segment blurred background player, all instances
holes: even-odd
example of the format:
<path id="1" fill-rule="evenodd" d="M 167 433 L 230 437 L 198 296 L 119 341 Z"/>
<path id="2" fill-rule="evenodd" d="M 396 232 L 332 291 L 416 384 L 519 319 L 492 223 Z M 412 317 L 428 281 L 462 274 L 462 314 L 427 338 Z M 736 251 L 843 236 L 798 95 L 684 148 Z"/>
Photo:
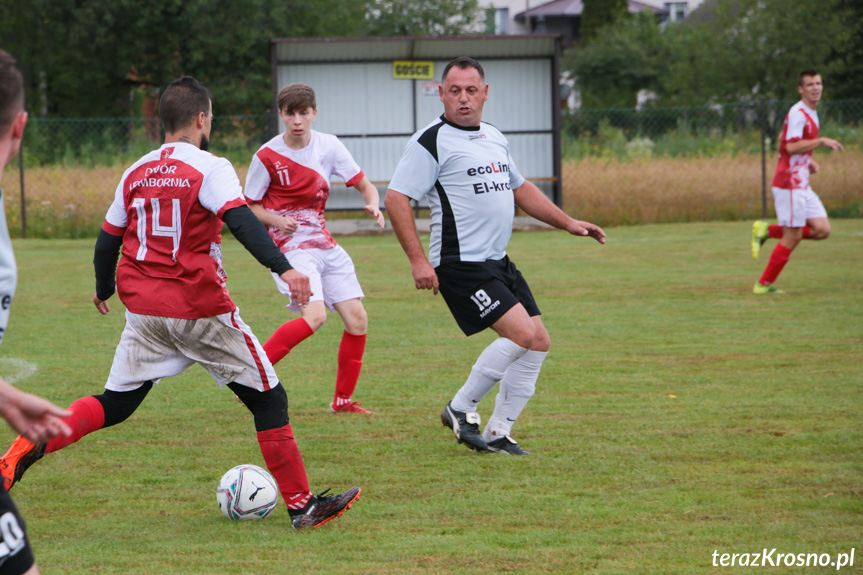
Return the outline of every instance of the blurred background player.
<path id="1" fill-rule="evenodd" d="M 262 146 L 252 158 L 246 181 L 245 194 L 252 210 L 267 227 L 273 240 L 293 267 L 309 277 L 313 294 L 307 306 L 297 306 L 289 286 L 274 274 L 279 292 L 292 298 L 288 308 L 302 316 L 280 326 L 263 346 L 271 362 L 277 364 L 297 345 L 317 331 L 326 321 L 328 307 L 338 313 L 345 326 L 338 353 L 338 365 L 334 398 L 329 410 L 338 413 L 371 413 L 352 400 L 361 369 L 367 334 L 367 314 L 362 303 L 363 295 L 351 257 L 333 238 L 325 224 L 325 205 L 330 193 L 330 178 L 334 174 L 359 191 L 366 204 L 365 209 L 383 229 L 384 223 L 378 191 L 369 181 L 343 144 L 333 135 L 310 129 L 317 115 L 315 91 L 305 84 L 291 84 L 280 91 L 276 102 L 286 130 Z"/>
<path id="2" fill-rule="evenodd" d="M 257 339 L 241 318 L 225 287 L 226 275 L 221 264 L 221 231 L 224 223 L 247 250 L 291 287 L 300 306 L 309 301 L 309 278 L 294 270 L 275 247 L 261 224 L 245 204 L 238 177 L 229 161 L 206 152 L 212 128 L 212 98 L 208 89 L 194 78 L 185 76 L 171 83 L 160 98 L 159 115 L 166 134 L 164 145 L 142 157 L 124 173 L 96 243 L 94 258 L 96 285 L 93 301 L 100 314 L 109 313 L 108 300 L 117 289 L 126 309 L 126 321 L 103 394 L 81 398 L 70 405 L 72 435 L 34 443 L 19 436 L 0 461 L 5 486 L 11 487 L 36 460 L 76 442 L 89 433 L 126 421 L 161 379 L 179 374 L 195 363 L 201 364 L 219 384 L 228 386 L 253 414 L 257 438 L 266 466 L 275 478 L 296 528 L 316 527 L 342 514 L 361 495 L 358 487 L 336 496 L 312 496 L 305 468 L 288 419 L 288 398 Z"/>
<path id="3" fill-rule="evenodd" d="M 819 121 L 816 109 L 822 95 L 822 80 L 817 70 L 809 69 L 800 73 L 798 80 L 798 90 L 802 100 L 794 105 L 787 114 L 780 139 L 780 154 L 772 185 L 772 190 L 778 225 L 769 225 L 764 221 L 758 220 L 753 224 L 752 245 L 752 257 L 757 260 L 762 246 L 768 238 L 779 239 L 760 279 L 754 286 L 753 292 L 758 295 L 783 292 L 773 285 L 787 262 L 791 253 L 802 240 L 823 240 L 829 236 L 831 229 L 826 210 L 819 198 L 809 185 L 810 174 L 818 173 L 819 165 L 812 159 L 813 151 L 822 144 L 832 150 L 845 150 L 837 140 L 819 136 Z"/>
<path id="4" fill-rule="evenodd" d="M 63 420 L 71 414 L 48 401 L 21 391 L 0 378 L 0 414 L 13 429 L 32 442 L 45 442 L 60 434 L 70 434 L 71 430 Z M 6 167 L 19 151 L 28 116 L 24 108 L 24 94 L 22 78 L 11 55 L 0 49 L 0 180 Z M 0 491 L 0 573 L 7 575 L 35 575 L 39 573 L 26 533 L 26 526 L 5 486 Z M 0 189 L 0 303 L 0 344 L 5 333 L 17 283 L 17 269 L 5 215 L 3 194 Z"/>
<path id="5" fill-rule="evenodd" d="M 472 449 L 520 455 L 528 454 L 509 436 L 513 425 L 534 393 L 539 372 L 550 347 L 550 339 L 527 282 L 506 254 L 516 206 L 535 218 L 577 236 L 589 236 L 605 244 L 605 233 L 598 226 L 569 217 L 520 174 L 511 156 L 506 138 L 494 126 L 482 122 L 482 111 L 489 92 L 481 65 L 474 59 L 463 57 L 451 61 L 444 69 L 439 94 L 445 113 L 412 137 L 398 165 L 386 195 L 386 207 L 398 239 L 410 261 L 416 288 L 440 291 L 459 327 L 469 336 L 490 327 L 500 336 L 481 353 L 465 383 L 441 413 L 442 424 L 452 430 L 458 441 Z M 410 202 L 427 196 L 431 210 L 431 240 L 428 259 L 417 234 Z M 493 414 L 480 436 L 478 404 L 499 381 L 500 385 Z"/>

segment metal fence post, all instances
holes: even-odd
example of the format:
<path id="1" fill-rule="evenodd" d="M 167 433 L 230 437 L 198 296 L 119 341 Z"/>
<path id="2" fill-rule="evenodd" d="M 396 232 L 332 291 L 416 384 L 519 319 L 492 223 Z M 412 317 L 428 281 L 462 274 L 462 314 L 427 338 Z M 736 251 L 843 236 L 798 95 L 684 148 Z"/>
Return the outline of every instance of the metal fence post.
<path id="1" fill-rule="evenodd" d="M 767 112 L 766 101 L 762 96 L 759 117 L 760 115 L 761 140 L 762 196 L 762 219 L 767 219 L 767 183 L 766 150 L 766 116 Z"/>
<path id="2" fill-rule="evenodd" d="M 24 161 L 24 147 L 23 140 L 18 154 L 19 158 L 19 166 L 20 188 L 21 214 L 22 238 L 27 238 L 27 233 L 26 204 L 25 197 L 25 184 Z"/>

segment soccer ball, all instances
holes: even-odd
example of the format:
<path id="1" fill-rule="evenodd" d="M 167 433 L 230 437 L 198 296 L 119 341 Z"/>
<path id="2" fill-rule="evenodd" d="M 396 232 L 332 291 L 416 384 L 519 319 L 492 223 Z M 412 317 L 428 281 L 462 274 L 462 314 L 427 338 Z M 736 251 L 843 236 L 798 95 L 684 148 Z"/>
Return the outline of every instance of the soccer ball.
<path id="1" fill-rule="evenodd" d="M 269 472 L 255 465 L 245 464 L 234 467 L 224 474 L 217 487 L 217 498 L 220 510 L 228 518 L 232 520 L 243 520 L 262 519 L 268 516 L 277 505 L 279 492 L 275 481 Z"/>

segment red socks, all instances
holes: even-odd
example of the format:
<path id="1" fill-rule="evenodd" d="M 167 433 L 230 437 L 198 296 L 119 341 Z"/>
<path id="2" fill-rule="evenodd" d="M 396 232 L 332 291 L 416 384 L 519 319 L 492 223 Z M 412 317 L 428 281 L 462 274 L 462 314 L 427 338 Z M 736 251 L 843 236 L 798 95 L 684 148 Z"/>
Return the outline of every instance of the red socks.
<path id="1" fill-rule="evenodd" d="M 93 395 L 77 399 L 68 409 L 74 414 L 64 421 L 73 429 L 70 436 L 59 435 L 49 441 L 46 446 L 45 453 L 50 453 L 68 446 L 76 442 L 86 435 L 102 428 L 105 420 L 105 414 L 101 403 Z"/>
<path id="2" fill-rule="evenodd" d="M 768 226 L 768 237 L 775 239 L 781 239 L 783 235 L 783 230 L 782 226 L 775 224 Z M 807 225 L 802 228 L 803 230 L 803 239 L 810 239 L 811 235 L 811 228 Z"/>
<path id="3" fill-rule="evenodd" d="M 258 442 L 268 470 L 272 473 L 278 484 L 279 490 L 289 509 L 298 510 L 304 507 L 312 495 L 309 485 L 303 460 L 293 435 L 290 424 L 283 427 L 257 433 Z"/>
<path id="4" fill-rule="evenodd" d="M 314 332 L 305 319 L 301 317 L 286 323 L 279 327 L 263 346 L 269 360 L 274 365 L 280 361 L 297 345 L 305 339 L 314 334 Z"/>
<path id="5" fill-rule="evenodd" d="M 770 285 L 775 281 L 787 262 L 792 251 L 780 243 L 775 246 L 772 252 L 768 263 L 759 281 L 760 285 Z"/>
<path id="6" fill-rule="evenodd" d="M 348 403 L 355 390 L 360 373 L 366 340 L 366 334 L 360 335 L 353 335 L 344 330 L 338 354 L 338 367 L 334 403 L 335 407 Z"/>

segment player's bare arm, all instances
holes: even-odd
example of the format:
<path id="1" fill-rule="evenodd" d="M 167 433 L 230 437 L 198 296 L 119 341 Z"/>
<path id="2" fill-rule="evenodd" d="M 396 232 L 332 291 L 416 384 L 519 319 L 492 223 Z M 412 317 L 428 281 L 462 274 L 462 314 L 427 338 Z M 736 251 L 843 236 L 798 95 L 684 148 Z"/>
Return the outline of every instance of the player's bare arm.
<path id="1" fill-rule="evenodd" d="M 573 219 L 565 213 L 542 193 L 536 186 L 529 181 L 525 181 L 523 185 L 513 191 L 515 204 L 527 214 L 556 228 L 568 231 L 572 235 L 592 237 L 601 244 L 605 244 L 606 234 L 600 227 L 588 222 Z"/>
<path id="2" fill-rule="evenodd" d="M 432 289 L 435 296 L 438 292 L 439 286 L 437 275 L 427 258 L 423 247 L 418 236 L 409 197 L 390 189 L 386 193 L 385 204 L 396 236 L 410 262 L 416 289 Z"/>
<path id="3" fill-rule="evenodd" d="M 283 216 L 269 212 L 259 203 L 249 203 L 249 207 L 255 215 L 264 225 L 274 227 L 284 233 L 289 235 L 295 233 L 298 227 L 298 222 L 289 216 Z"/>
<path id="4" fill-rule="evenodd" d="M 380 228 L 384 228 L 385 224 L 385 220 L 380 208 L 380 198 L 377 188 L 364 176 L 354 187 L 359 191 L 365 203 L 364 210 L 375 218 L 377 224 Z"/>
<path id="5" fill-rule="evenodd" d="M 814 150 L 822 145 L 834 151 L 844 151 L 844 148 L 841 143 L 834 139 L 823 137 L 818 137 L 818 138 L 807 140 L 798 140 L 786 143 L 786 148 L 789 154 L 802 154 Z"/>

